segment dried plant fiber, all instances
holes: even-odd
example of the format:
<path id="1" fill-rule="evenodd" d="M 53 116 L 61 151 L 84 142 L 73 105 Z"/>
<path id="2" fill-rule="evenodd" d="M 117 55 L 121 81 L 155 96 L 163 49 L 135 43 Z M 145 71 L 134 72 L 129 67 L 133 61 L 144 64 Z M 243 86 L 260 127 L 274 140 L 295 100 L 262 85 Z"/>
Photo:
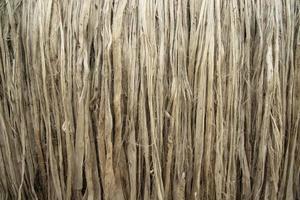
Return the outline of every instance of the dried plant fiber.
<path id="1" fill-rule="evenodd" d="M 300 0 L 0 0 L 0 200 L 42 199 L 57 200 L 153 200 L 300 200 Z"/>

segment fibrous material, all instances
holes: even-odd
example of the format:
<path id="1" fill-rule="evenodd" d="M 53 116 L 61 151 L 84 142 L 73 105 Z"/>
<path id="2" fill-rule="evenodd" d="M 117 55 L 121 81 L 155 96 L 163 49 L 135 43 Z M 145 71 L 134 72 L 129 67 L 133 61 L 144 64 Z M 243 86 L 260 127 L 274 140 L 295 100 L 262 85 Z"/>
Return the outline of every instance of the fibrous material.
<path id="1" fill-rule="evenodd" d="M 300 1 L 295 0 L 0 0 L 0 199 L 99 200 L 133 200 L 138 199 L 185 200 L 287 200 L 300 199 Z"/>

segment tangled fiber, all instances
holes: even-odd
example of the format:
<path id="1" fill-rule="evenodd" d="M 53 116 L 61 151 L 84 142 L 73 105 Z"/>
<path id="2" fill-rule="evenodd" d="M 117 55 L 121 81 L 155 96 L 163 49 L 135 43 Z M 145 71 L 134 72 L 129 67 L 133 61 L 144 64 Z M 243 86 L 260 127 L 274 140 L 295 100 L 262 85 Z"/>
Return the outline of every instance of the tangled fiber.
<path id="1" fill-rule="evenodd" d="M 138 199 L 185 200 L 287 200 L 300 199 L 300 0 L 0 0 L 0 199 L 99 200 L 133 200 Z"/>

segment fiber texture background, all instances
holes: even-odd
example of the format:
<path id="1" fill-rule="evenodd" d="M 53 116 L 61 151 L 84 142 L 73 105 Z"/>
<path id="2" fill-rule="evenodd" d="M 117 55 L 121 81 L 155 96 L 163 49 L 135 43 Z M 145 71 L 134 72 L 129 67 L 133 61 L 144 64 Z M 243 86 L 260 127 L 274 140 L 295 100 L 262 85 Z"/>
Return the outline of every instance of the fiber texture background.
<path id="1" fill-rule="evenodd" d="M 180 200 L 291 200 L 300 199 L 300 8 L 300 0 L 0 0 L 0 199 L 99 200 L 133 200 L 137 199 Z"/>

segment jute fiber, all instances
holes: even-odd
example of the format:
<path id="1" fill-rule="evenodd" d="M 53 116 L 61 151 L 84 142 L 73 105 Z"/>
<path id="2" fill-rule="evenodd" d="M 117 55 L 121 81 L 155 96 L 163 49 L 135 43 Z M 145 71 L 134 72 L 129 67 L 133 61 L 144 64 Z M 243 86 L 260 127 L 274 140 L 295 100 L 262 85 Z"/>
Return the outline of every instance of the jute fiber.
<path id="1" fill-rule="evenodd" d="M 173 200 L 300 200 L 300 0 L 0 0 L 0 200 L 26 199 L 73 200 Z"/>

